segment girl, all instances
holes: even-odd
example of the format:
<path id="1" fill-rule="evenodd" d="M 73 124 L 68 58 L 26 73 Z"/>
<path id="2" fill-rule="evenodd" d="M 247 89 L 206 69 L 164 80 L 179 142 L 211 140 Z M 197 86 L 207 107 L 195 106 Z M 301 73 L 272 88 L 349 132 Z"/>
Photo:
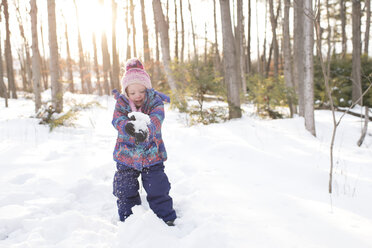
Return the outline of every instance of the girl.
<path id="1" fill-rule="evenodd" d="M 164 119 L 164 106 L 163 101 L 169 102 L 170 100 L 168 96 L 156 91 L 152 88 L 151 81 L 142 64 L 138 59 L 129 59 L 126 64 L 126 71 L 122 79 L 122 94 L 115 90 L 113 92 L 117 101 L 114 112 L 112 124 L 118 132 L 117 140 L 113 155 L 117 165 L 117 170 L 114 177 L 113 188 L 113 193 L 117 198 L 118 213 L 121 221 L 125 221 L 132 213 L 132 207 L 141 204 L 138 177 L 141 175 L 143 186 L 147 194 L 147 200 L 150 207 L 158 217 L 162 219 L 168 226 L 173 226 L 176 215 L 173 205 L 172 198 L 169 196 L 170 186 L 167 176 L 164 171 L 164 166 L 163 162 L 168 158 L 162 138 L 161 130 L 161 126 Z"/>

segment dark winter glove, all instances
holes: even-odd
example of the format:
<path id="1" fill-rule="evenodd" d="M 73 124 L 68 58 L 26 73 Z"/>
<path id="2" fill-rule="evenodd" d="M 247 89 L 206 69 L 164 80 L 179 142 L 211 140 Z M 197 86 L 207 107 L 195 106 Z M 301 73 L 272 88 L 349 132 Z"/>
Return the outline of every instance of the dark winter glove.
<path id="1" fill-rule="evenodd" d="M 135 131 L 134 124 L 132 122 L 128 122 L 125 126 L 125 129 L 126 133 L 130 135 L 131 136 L 135 137 Z"/>
<path id="2" fill-rule="evenodd" d="M 147 138 L 147 132 L 146 132 L 142 130 L 137 131 L 139 132 L 135 132 L 135 137 L 134 135 L 136 143 L 137 144 L 144 142 Z"/>

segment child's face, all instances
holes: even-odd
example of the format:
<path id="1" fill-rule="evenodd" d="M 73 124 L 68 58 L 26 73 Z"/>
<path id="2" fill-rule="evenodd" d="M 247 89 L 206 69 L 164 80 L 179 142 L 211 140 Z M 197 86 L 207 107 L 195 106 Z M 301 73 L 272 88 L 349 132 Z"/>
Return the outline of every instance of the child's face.
<path id="1" fill-rule="evenodd" d="M 142 105 L 145 99 L 146 93 L 146 88 L 144 85 L 135 83 L 130 85 L 126 88 L 127 94 L 130 100 L 138 107 Z"/>

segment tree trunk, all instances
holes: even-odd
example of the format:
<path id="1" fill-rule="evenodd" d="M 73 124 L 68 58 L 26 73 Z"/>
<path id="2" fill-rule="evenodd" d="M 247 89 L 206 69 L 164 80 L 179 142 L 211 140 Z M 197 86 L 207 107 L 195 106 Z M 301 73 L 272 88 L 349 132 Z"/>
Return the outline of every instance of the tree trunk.
<path id="1" fill-rule="evenodd" d="M 214 53 L 214 57 L 215 69 L 216 71 L 220 71 L 221 67 L 221 62 L 218 45 L 218 37 L 217 33 L 218 33 L 217 29 L 217 25 L 216 8 L 216 0 L 213 0 L 214 8 L 214 32 L 215 36 Z"/>
<path id="2" fill-rule="evenodd" d="M 79 18 L 77 5 L 76 4 L 76 0 L 74 0 L 74 5 L 75 5 L 77 24 L 78 36 L 78 40 L 79 58 L 79 68 L 81 83 L 82 93 L 85 94 L 90 93 L 90 91 L 86 82 L 86 72 L 85 74 L 86 68 L 84 67 L 86 67 L 84 59 L 84 52 L 83 50 L 81 37 L 80 30 Z"/>
<path id="3" fill-rule="evenodd" d="M 273 37 L 273 39 L 272 43 L 274 52 L 274 77 L 277 78 L 278 76 L 279 57 L 279 52 L 277 38 L 276 30 L 277 26 L 277 21 L 276 17 L 274 13 L 274 7 L 273 0 L 269 0 L 270 19 Z M 270 64 L 269 65 L 270 67 Z"/>
<path id="4" fill-rule="evenodd" d="M 292 72 L 292 62 L 291 49 L 290 40 L 289 21 L 289 17 L 290 1 L 292 0 L 284 0 L 285 2 L 284 12 L 283 23 L 283 46 L 284 68 L 284 78 L 286 85 L 286 87 L 294 89 L 293 81 Z M 291 95 L 287 95 L 288 103 L 290 112 L 290 116 L 293 117 L 294 112 L 295 114 L 295 109 L 293 105 L 292 97 Z"/>
<path id="5" fill-rule="evenodd" d="M 0 97 L 6 98 L 5 99 L 5 107 L 8 107 L 8 94 L 7 89 L 4 82 L 3 77 L 3 63 L 2 52 L 1 41 L 0 43 Z M 0 39 L 1 40 L 1 36 Z"/>
<path id="6" fill-rule="evenodd" d="M 260 74 L 262 74 L 261 64 L 260 53 L 260 48 L 259 35 L 259 31 L 258 14 L 258 0 L 256 0 L 256 30 L 257 34 L 256 32 L 257 46 L 257 72 Z"/>
<path id="7" fill-rule="evenodd" d="M 369 47 L 370 26 L 371 18 L 371 5 L 370 0 L 366 0 L 366 23 L 365 40 L 364 52 L 367 56 L 368 55 Z"/>
<path id="8" fill-rule="evenodd" d="M 38 45 L 37 19 L 37 9 L 36 0 L 30 0 L 31 9 L 30 11 L 31 19 L 32 41 L 32 72 L 33 90 L 35 98 L 35 113 L 37 113 L 41 106 L 41 76 L 40 55 Z"/>
<path id="9" fill-rule="evenodd" d="M 72 65 L 72 61 L 71 56 L 69 42 L 68 33 L 67 22 L 65 25 L 65 34 L 66 44 L 67 58 L 67 62 L 68 78 L 68 82 L 69 86 L 68 88 L 71 93 L 75 93 L 74 83 L 73 74 Z"/>
<path id="10" fill-rule="evenodd" d="M 11 47 L 10 36 L 9 18 L 8 5 L 8 1 L 6 0 L 2 0 L 2 4 L 4 9 L 4 13 L 6 29 L 5 51 L 6 66 L 7 70 L 8 86 L 9 91 L 11 91 L 11 96 L 12 98 L 17 99 L 16 87 L 14 75 L 13 62 Z"/>
<path id="11" fill-rule="evenodd" d="M 179 0 L 180 6 L 180 10 L 181 26 L 181 45 L 180 60 L 182 64 L 184 61 L 184 38 L 185 34 L 184 36 L 185 31 L 184 26 L 183 11 L 182 0 Z"/>
<path id="12" fill-rule="evenodd" d="M 238 46 L 237 47 L 237 52 L 238 56 L 237 57 L 238 71 L 239 73 L 242 92 L 245 95 L 247 92 L 247 87 L 245 77 L 245 71 L 244 67 L 245 61 L 244 42 L 244 24 L 243 26 L 244 21 L 243 10 L 243 4 L 242 0 L 237 0 L 237 33 L 235 34 Z"/>
<path id="13" fill-rule="evenodd" d="M 174 0 L 175 12 L 175 59 L 177 62 L 179 57 L 178 52 L 178 23 L 177 6 L 177 0 Z"/>
<path id="14" fill-rule="evenodd" d="M 58 51 L 57 34 L 56 27 L 55 4 L 55 0 L 48 0 L 47 4 L 48 8 L 48 25 L 49 37 L 50 59 L 50 71 L 51 81 L 52 97 L 52 101 L 53 107 L 57 113 L 61 113 L 63 110 L 63 91 L 62 86 L 59 80 L 59 70 Z"/>
<path id="15" fill-rule="evenodd" d="M 131 21 L 133 32 L 132 31 L 133 37 L 132 35 L 133 39 L 133 56 L 136 57 L 137 57 L 136 48 L 136 31 L 135 24 L 134 7 L 133 0 L 130 0 L 130 7 Z"/>
<path id="16" fill-rule="evenodd" d="M 112 0 L 112 78 L 113 82 L 112 83 L 116 89 L 120 89 L 120 81 L 119 77 L 120 71 L 119 64 L 119 60 L 117 52 L 116 43 L 117 43 L 116 38 L 116 31 L 117 11 L 117 4 L 115 0 Z"/>
<path id="17" fill-rule="evenodd" d="M 304 46 L 303 23 L 304 16 L 303 5 L 303 0 L 296 0 L 294 8 L 294 44 L 293 50 L 294 64 L 293 71 L 295 87 L 296 88 L 298 97 L 299 113 L 300 116 L 304 116 L 304 75 Z"/>
<path id="18" fill-rule="evenodd" d="M 128 61 L 132 56 L 131 55 L 131 48 L 129 40 L 130 40 L 130 35 L 131 33 L 129 17 L 130 13 L 129 15 L 129 0 L 127 1 L 127 5 L 125 9 L 126 11 L 126 24 L 127 38 L 126 36 L 127 40 L 127 47 L 126 52 L 127 50 L 127 55 L 126 57 Z"/>
<path id="19" fill-rule="evenodd" d="M 184 104 L 183 100 L 179 97 L 182 97 L 178 95 L 176 82 L 175 81 L 172 75 L 172 72 L 170 66 L 170 58 L 169 39 L 169 35 L 168 33 L 169 27 L 164 16 L 162 9 L 160 0 L 153 0 L 152 2 L 155 21 L 160 33 L 162 53 L 162 58 L 166 75 L 168 80 L 168 83 L 172 92 L 176 95 L 177 101 L 178 102 Z"/>
<path id="20" fill-rule="evenodd" d="M 142 23 L 143 39 L 144 47 L 143 45 L 144 51 L 144 59 L 145 63 L 149 63 L 150 61 L 150 52 L 148 34 L 148 28 L 146 22 L 145 7 L 144 0 L 141 0 L 141 9 Z"/>
<path id="21" fill-rule="evenodd" d="M 42 79 L 44 87 L 44 90 L 47 90 L 48 88 L 49 73 L 49 69 L 46 60 L 47 62 L 46 55 L 43 34 L 43 29 L 41 24 L 40 26 L 40 34 L 42 45 L 43 57 L 40 57 L 41 63 L 41 70 Z"/>
<path id="22" fill-rule="evenodd" d="M 304 0 L 304 10 L 305 12 L 303 21 L 304 39 L 304 110 L 305 126 L 308 131 L 314 136 L 316 136 L 314 114 L 314 97 L 313 62 L 313 57 L 314 37 L 313 28 L 314 30 L 313 21 L 313 13 L 312 0 Z"/>
<path id="23" fill-rule="evenodd" d="M 361 27 L 361 5 L 360 0 L 352 0 L 352 40 L 353 44 L 352 61 L 352 101 L 362 106 L 362 101 L 361 97 L 362 93 L 361 80 Z"/>
<path id="24" fill-rule="evenodd" d="M 105 94 L 108 95 L 110 95 L 110 91 L 109 80 L 111 67 L 110 60 L 110 56 L 108 51 L 108 47 L 106 33 L 103 32 L 102 35 L 101 43 L 102 47 L 102 51 L 103 67 L 104 85 Z M 111 80 L 110 79 L 111 85 L 111 89 L 114 89 L 114 85 L 113 85 Z"/>
<path id="25" fill-rule="evenodd" d="M 25 35 L 22 17 L 21 16 L 19 6 L 19 2 L 14 2 L 16 8 L 17 18 L 19 24 L 20 34 L 22 38 L 24 46 L 26 58 L 25 57 L 24 63 L 25 79 L 23 85 L 23 90 L 27 92 L 30 92 L 32 87 L 31 85 L 32 81 L 32 77 L 31 60 L 29 45 L 29 44 Z"/>
<path id="26" fill-rule="evenodd" d="M 342 39 L 342 57 L 344 58 L 347 52 L 347 45 L 346 28 L 346 15 L 345 4 L 345 0 L 340 0 L 340 15 L 341 21 Z"/>
<path id="27" fill-rule="evenodd" d="M 357 143 L 358 146 L 360 147 L 362 144 L 364 140 L 367 133 L 368 128 L 369 116 L 369 109 L 366 105 L 365 108 L 365 117 L 364 126 L 362 130 L 361 136 Z"/>
<path id="28" fill-rule="evenodd" d="M 246 73 L 249 74 L 251 73 L 251 66 L 252 68 L 251 61 L 251 12 L 251 0 L 248 0 L 248 28 L 247 26 L 248 31 L 247 48 L 247 58 Z"/>
<path id="29" fill-rule="evenodd" d="M 240 106 L 240 96 L 239 91 L 240 87 L 238 79 L 236 60 L 235 61 L 236 53 L 235 42 L 234 37 L 232 32 L 232 28 L 230 10 L 230 0 L 220 0 L 221 16 L 222 29 L 223 41 L 223 53 L 225 73 L 225 80 L 227 87 L 227 96 L 229 108 L 229 118 L 241 118 L 242 114 Z"/>
<path id="30" fill-rule="evenodd" d="M 96 85 L 98 92 L 99 96 L 102 96 L 103 94 L 102 88 L 100 80 L 100 76 L 99 69 L 98 60 L 97 51 L 96 38 L 95 34 L 93 31 L 92 38 L 93 47 L 94 55 L 94 68 L 96 76 Z"/>
<path id="31" fill-rule="evenodd" d="M 198 60 L 198 56 L 196 42 L 196 37 L 194 27 L 192 15 L 190 0 L 188 0 L 188 7 L 190 14 L 191 23 L 192 33 L 193 42 L 194 52 L 194 60 L 196 61 Z"/>

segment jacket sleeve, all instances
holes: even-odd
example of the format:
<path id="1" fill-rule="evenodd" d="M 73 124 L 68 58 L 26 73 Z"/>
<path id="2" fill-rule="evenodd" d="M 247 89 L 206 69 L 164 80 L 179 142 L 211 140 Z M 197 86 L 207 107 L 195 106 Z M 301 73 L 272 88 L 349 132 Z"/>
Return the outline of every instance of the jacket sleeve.
<path id="1" fill-rule="evenodd" d="M 127 115 L 128 114 L 124 107 L 123 106 L 123 102 L 122 104 L 119 98 L 116 103 L 114 112 L 113 117 L 112 124 L 118 132 L 118 138 L 123 142 L 130 142 L 134 144 L 135 142 L 135 138 L 126 133 L 125 129 L 125 125 L 130 121 Z"/>
<path id="2" fill-rule="evenodd" d="M 165 115 L 164 114 L 164 105 L 162 101 L 159 101 L 159 103 L 155 105 L 155 106 L 151 111 L 149 115 L 150 117 L 151 122 L 148 126 L 149 132 L 149 141 L 153 140 L 157 134 L 161 134 L 161 129 L 162 123 L 164 119 Z"/>

